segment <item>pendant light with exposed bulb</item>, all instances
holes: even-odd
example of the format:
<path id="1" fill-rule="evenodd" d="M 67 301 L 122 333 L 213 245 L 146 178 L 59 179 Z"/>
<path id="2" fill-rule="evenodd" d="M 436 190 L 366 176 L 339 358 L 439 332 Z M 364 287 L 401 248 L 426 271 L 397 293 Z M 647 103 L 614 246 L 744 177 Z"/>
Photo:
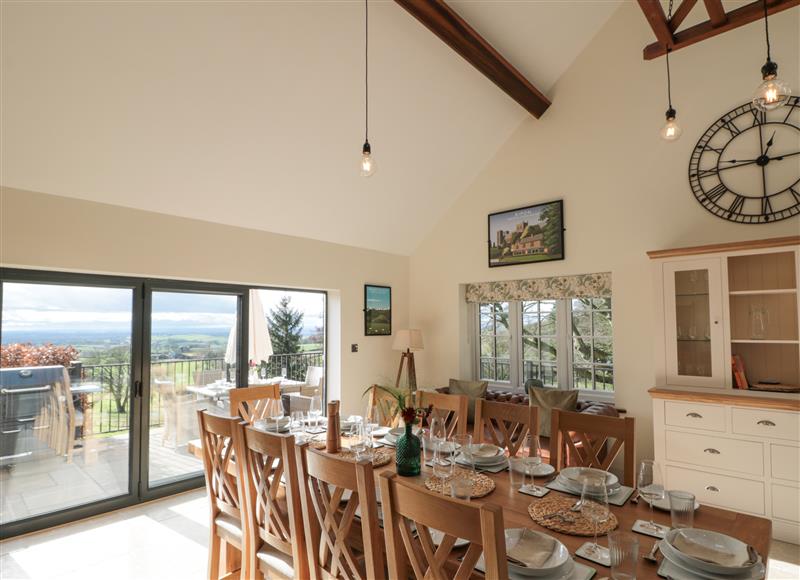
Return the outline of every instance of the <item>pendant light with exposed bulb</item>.
<path id="1" fill-rule="evenodd" d="M 669 56 L 672 49 L 669 45 L 666 48 L 666 54 L 665 58 L 666 62 L 668 102 L 668 108 L 665 114 L 666 118 L 666 122 L 659 132 L 661 138 L 667 141 L 674 141 L 680 138 L 682 133 L 682 129 L 676 121 L 677 112 L 672 105 L 671 96 L 671 78 Z M 668 21 L 672 19 L 673 0 L 669 0 Z"/>
<path id="2" fill-rule="evenodd" d="M 368 80 L 368 0 L 365 0 L 365 141 L 362 147 L 362 151 L 360 163 L 360 175 L 363 177 L 368 177 L 372 175 L 376 168 L 368 138 L 369 101 Z"/>
<path id="3" fill-rule="evenodd" d="M 763 81 L 756 90 L 752 100 L 754 106 L 761 111 L 768 111 L 781 107 L 787 103 L 791 95 L 791 89 L 788 84 L 777 78 L 778 65 L 771 60 L 767 2 L 763 0 L 767 57 L 766 63 L 762 66 L 761 70 Z"/>

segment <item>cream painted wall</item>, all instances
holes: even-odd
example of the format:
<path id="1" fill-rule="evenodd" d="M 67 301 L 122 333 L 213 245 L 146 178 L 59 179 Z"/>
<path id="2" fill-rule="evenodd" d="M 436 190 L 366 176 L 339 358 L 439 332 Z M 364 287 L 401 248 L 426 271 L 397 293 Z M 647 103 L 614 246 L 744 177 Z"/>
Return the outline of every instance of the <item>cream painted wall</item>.
<path id="1" fill-rule="evenodd" d="M 330 290 L 329 335 L 329 385 L 333 393 L 340 389 L 344 413 L 364 413 L 361 394 L 370 384 L 393 376 L 399 360 L 398 353 L 391 350 L 391 337 L 365 337 L 363 333 L 363 284 L 374 283 L 392 286 L 394 328 L 404 328 L 408 319 L 408 258 L 364 249 L 228 226 L 3 187 L 0 191 L 0 264 L 5 266 L 277 286 Z M 359 343 L 359 353 L 350 353 L 350 343 Z"/>
<path id="2" fill-rule="evenodd" d="M 709 214 L 694 198 L 688 184 L 687 169 L 690 153 L 700 135 L 717 117 L 747 101 L 760 80 L 758 72 L 764 60 L 763 27 L 757 23 L 672 54 L 674 100 L 684 132 L 682 140 L 669 145 L 656 136 L 666 109 L 664 61 L 642 61 L 641 48 L 652 41 L 652 34 L 635 2 L 625 2 L 556 85 L 552 106 L 540 121 L 529 119 L 521 125 L 415 252 L 411 260 L 412 325 L 423 329 L 426 347 L 416 358 L 420 384 L 443 384 L 450 377 L 467 375 L 472 365 L 461 283 L 607 271 L 613 273 L 616 402 L 637 418 L 638 456 L 652 455 L 651 408 L 647 389 L 654 384 L 652 345 L 653 324 L 650 264 L 645 254 L 646 250 L 800 234 L 800 218 L 762 226 L 732 224 Z M 490 269 L 486 266 L 487 213 L 559 198 L 565 199 L 566 260 L 554 263 Z M 780 65 L 781 75 L 800 91 L 800 10 L 792 10 L 770 18 L 774 58 Z"/>

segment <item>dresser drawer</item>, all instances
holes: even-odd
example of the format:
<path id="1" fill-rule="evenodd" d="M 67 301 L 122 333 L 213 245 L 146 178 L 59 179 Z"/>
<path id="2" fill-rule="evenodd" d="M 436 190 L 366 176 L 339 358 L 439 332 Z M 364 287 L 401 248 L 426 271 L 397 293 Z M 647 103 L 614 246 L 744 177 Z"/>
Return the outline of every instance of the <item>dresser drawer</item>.
<path id="1" fill-rule="evenodd" d="M 800 413 L 741 408 L 732 408 L 732 431 L 737 434 L 750 435 L 778 439 L 784 439 L 796 441 L 800 438 Z"/>
<path id="2" fill-rule="evenodd" d="M 719 432 L 725 432 L 726 428 L 725 413 L 725 407 L 716 405 L 698 404 L 686 402 L 681 402 L 667 401 L 665 404 L 665 423 L 671 426 L 684 427 Z"/>
<path id="3" fill-rule="evenodd" d="M 758 515 L 765 515 L 765 503 L 764 498 L 765 490 L 763 482 L 749 480 L 734 476 L 718 475 L 681 467 L 668 465 L 666 469 L 666 484 L 668 489 L 689 491 L 695 494 L 698 502 L 733 510 L 746 512 Z"/>
<path id="4" fill-rule="evenodd" d="M 752 442 L 722 438 L 718 436 L 681 432 L 667 431 L 665 435 L 667 460 L 692 464 L 759 476 L 763 475 L 764 469 L 763 444 L 759 442 Z"/>
<path id="5" fill-rule="evenodd" d="M 800 482 L 800 448 L 787 445 L 775 444 L 770 444 L 771 464 L 771 473 L 772 477 L 791 481 Z"/>
<path id="6" fill-rule="evenodd" d="M 778 518 L 795 522 L 800 522 L 800 489 L 793 487 L 775 484 L 772 484 L 772 517 Z"/>

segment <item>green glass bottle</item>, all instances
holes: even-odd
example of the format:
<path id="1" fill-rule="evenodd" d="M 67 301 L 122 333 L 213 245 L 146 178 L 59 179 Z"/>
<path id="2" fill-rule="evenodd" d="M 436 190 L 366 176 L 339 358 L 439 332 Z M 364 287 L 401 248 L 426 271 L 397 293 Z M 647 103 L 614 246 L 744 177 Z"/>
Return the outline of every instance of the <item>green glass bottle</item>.
<path id="1" fill-rule="evenodd" d="M 405 428 L 405 433 L 398 438 L 396 445 L 396 470 L 398 475 L 405 476 L 416 476 L 420 474 L 421 470 L 421 441 L 419 437 L 412 432 L 413 423 L 406 423 Z"/>

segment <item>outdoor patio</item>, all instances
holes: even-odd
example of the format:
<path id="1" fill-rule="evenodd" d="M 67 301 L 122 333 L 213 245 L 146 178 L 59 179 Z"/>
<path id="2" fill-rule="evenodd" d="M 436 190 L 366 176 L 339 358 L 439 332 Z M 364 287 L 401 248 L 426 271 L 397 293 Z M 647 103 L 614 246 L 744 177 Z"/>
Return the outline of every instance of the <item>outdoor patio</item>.
<path id="1" fill-rule="evenodd" d="M 128 476 L 129 448 L 127 431 L 115 435 L 91 438 L 85 445 L 75 448 L 71 462 L 43 448 L 28 460 L 16 463 L 11 467 L 0 469 L 0 487 L 3 491 L 0 506 L 0 524 L 124 494 L 128 492 Z M 202 470 L 202 462 L 187 452 L 185 444 L 176 448 L 165 443 L 163 427 L 154 427 L 150 433 L 150 480 L 161 481 Z"/>

